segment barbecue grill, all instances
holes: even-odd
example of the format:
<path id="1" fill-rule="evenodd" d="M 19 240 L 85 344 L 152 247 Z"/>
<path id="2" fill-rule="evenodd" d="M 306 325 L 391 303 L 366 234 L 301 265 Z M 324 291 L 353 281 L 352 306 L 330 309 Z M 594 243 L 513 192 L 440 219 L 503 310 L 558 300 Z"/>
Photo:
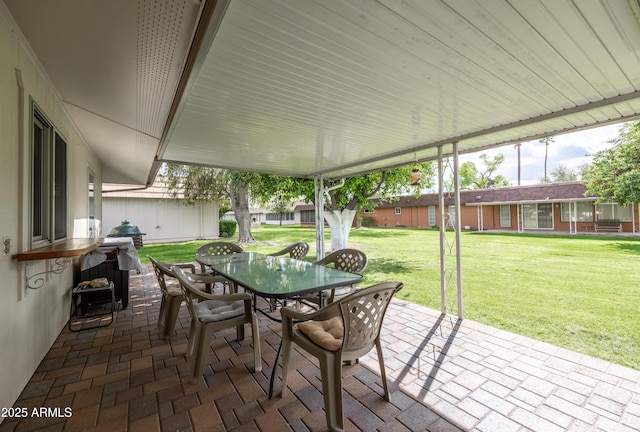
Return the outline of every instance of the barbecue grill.
<path id="1" fill-rule="evenodd" d="M 108 237 L 132 237 L 134 245 L 136 249 L 140 249 L 143 245 L 143 241 L 142 236 L 147 234 L 141 232 L 137 226 L 131 225 L 128 220 L 123 220 L 121 225 L 116 227 L 112 229 Z"/>

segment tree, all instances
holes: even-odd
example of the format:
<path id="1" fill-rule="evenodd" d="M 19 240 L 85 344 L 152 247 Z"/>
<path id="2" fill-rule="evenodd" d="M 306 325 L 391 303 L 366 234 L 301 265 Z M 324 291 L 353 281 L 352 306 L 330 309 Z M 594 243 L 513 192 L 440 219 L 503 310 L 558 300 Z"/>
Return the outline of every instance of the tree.
<path id="1" fill-rule="evenodd" d="M 291 212 L 290 203 L 285 200 L 280 198 L 275 200 L 271 208 L 271 211 L 276 214 L 279 218 L 279 225 L 282 226 L 283 217 Z"/>
<path id="2" fill-rule="evenodd" d="M 577 174 L 580 180 L 584 179 L 586 176 L 590 168 L 590 164 L 586 163 L 582 164 L 577 167 Z"/>
<path id="3" fill-rule="evenodd" d="M 509 182 L 504 176 L 500 175 L 493 176 L 494 173 L 504 161 L 504 155 L 500 153 L 490 159 L 488 155 L 483 153 L 478 157 L 482 161 L 483 169 L 480 171 L 474 162 L 468 161 L 461 164 L 459 169 L 460 185 L 461 190 L 469 188 L 475 189 L 496 188 L 508 186 Z"/>
<path id="4" fill-rule="evenodd" d="M 250 185 L 253 175 L 249 173 L 234 172 L 228 171 L 225 177 L 229 182 L 229 192 L 232 206 L 236 220 L 238 224 L 238 242 L 243 243 L 248 243 L 255 242 L 251 232 L 251 219 L 249 203 L 249 197 Z"/>
<path id="5" fill-rule="evenodd" d="M 574 181 L 578 180 L 578 175 L 575 170 L 573 170 L 562 164 L 558 164 L 551 170 L 550 175 L 552 180 L 557 183 L 562 182 L 567 182 Z"/>
<path id="6" fill-rule="evenodd" d="M 625 124 L 621 127 L 619 136 L 610 142 L 615 146 L 596 153 L 593 158 L 591 167 L 583 179 L 583 183 L 587 186 L 587 194 L 600 195 L 600 201 L 615 202 L 622 206 L 626 206 L 640 202 L 640 121 Z"/>
<path id="7" fill-rule="evenodd" d="M 521 184 L 521 149 L 522 143 L 518 143 L 513 146 L 517 149 L 517 176 L 518 186 L 522 185 Z"/>
<path id="8" fill-rule="evenodd" d="M 164 173 L 160 175 L 162 181 L 165 185 L 169 194 L 173 198 L 181 198 L 184 205 L 193 205 L 197 202 L 220 202 L 229 200 L 228 187 L 228 181 L 225 177 L 226 171 L 219 169 L 204 167 L 175 164 L 166 164 L 163 170 Z"/>
<path id="9" fill-rule="evenodd" d="M 555 142 L 554 137 L 550 136 L 552 137 L 547 137 L 539 140 L 540 143 L 544 143 L 545 144 L 545 148 L 544 169 L 544 175 L 542 183 L 550 183 L 549 178 L 547 175 L 547 166 L 548 152 L 548 148 L 549 144 Z"/>
<path id="10" fill-rule="evenodd" d="M 214 168 L 189 165 L 173 164 L 167 164 L 165 173 L 161 175 L 169 194 L 174 198 L 181 197 L 184 205 L 193 205 L 197 202 L 218 202 L 221 209 L 228 209 L 230 204 L 230 208 L 234 211 L 236 220 L 238 224 L 238 241 L 243 243 L 255 241 L 252 236 L 249 206 L 249 196 L 246 181 L 251 179 L 251 174 L 236 173 Z"/>
<path id="11" fill-rule="evenodd" d="M 218 172 L 210 168 L 194 167 L 185 168 L 178 165 L 175 173 L 166 175 L 178 177 L 174 185 L 188 185 L 190 194 L 196 197 L 206 199 L 216 194 L 203 189 L 214 187 L 228 192 L 238 225 L 238 242 L 254 242 L 251 232 L 251 219 L 249 209 L 249 198 L 264 205 L 274 202 L 274 196 L 281 200 L 290 201 L 300 200 L 315 203 L 314 180 L 263 174 L 226 171 L 223 177 L 224 182 L 215 183 L 208 176 Z M 332 250 L 348 247 L 348 236 L 355 216 L 360 209 L 374 210 L 375 204 L 370 200 L 375 197 L 385 200 L 389 200 L 405 192 L 410 181 L 411 168 L 416 167 L 420 169 L 422 176 L 420 187 L 415 189 L 416 194 L 420 194 L 420 188 L 432 187 L 434 171 L 433 164 L 429 162 L 407 167 L 395 168 L 344 179 L 344 184 L 340 187 L 326 192 L 323 204 L 325 218 L 331 229 L 331 242 Z M 336 181 L 328 179 L 324 182 L 326 187 L 339 184 L 343 181 Z"/>
<path id="12" fill-rule="evenodd" d="M 375 204 L 371 199 L 375 197 L 384 200 L 390 200 L 406 192 L 411 176 L 411 169 L 415 167 L 419 168 L 421 172 L 421 185 L 414 190 L 418 195 L 421 188 L 430 188 L 433 184 L 434 169 L 433 164 L 429 162 L 407 167 L 395 168 L 344 179 L 344 185 L 342 180 L 324 179 L 324 187 L 340 186 L 325 192 L 324 203 L 317 203 L 323 206 L 324 216 L 331 229 L 331 249 L 336 250 L 348 247 L 348 236 L 355 217 L 359 210 L 371 210 L 375 209 Z M 268 175 L 262 175 L 254 179 L 252 186 L 252 197 L 259 200 L 266 201 L 275 196 L 292 200 L 298 199 L 315 204 L 315 192 L 314 181 L 310 179 L 301 179 Z"/>

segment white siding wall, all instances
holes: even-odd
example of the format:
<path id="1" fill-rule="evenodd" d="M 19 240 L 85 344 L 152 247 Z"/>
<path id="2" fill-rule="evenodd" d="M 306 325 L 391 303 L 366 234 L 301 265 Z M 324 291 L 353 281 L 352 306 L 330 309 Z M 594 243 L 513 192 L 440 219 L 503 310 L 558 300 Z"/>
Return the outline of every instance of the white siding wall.
<path id="1" fill-rule="evenodd" d="M 68 320 L 70 296 L 73 280 L 73 265 L 60 274 L 47 276 L 42 287 L 38 289 L 26 289 L 24 272 L 31 274 L 42 272 L 48 268 L 48 261 L 31 261 L 27 266 L 17 262 L 12 255 L 29 250 L 29 177 L 30 101 L 34 100 L 46 116 L 60 132 L 67 142 L 68 236 L 87 237 L 88 197 L 88 169 L 92 169 L 96 175 L 97 181 L 101 181 L 100 163 L 95 159 L 67 116 L 57 95 L 30 52 L 21 41 L 19 31 L 13 31 L 13 22 L 2 3 L 0 3 L 0 146 L 2 153 L 0 166 L 0 239 L 9 238 L 12 245 L 10 253 L 5 255 L 0 248 L 0 275 L 2 294 L 0 305 L 0 400 L 0 407 L 11 407 Z M 96 218 L 101 218 L 99 195 L 96 200 L 97 212 Z"/>
<path id="2" fill-rule="evenodd" d="M 151 198 L 140 198 L 124 197 L 112 198 L 106 194 L 103 198 L 103 232 L 107 236 L 113 228 L 121 224 L 124 219 L 129 220 L 132 225 L 138 226 L 141 232 L 146 233 L 143 239 L 144 244 L 201 239 L 219 238 L 218 204 L 197 204 L 193 206 L 184 206 L 168 200 L 162 200 Z"/>

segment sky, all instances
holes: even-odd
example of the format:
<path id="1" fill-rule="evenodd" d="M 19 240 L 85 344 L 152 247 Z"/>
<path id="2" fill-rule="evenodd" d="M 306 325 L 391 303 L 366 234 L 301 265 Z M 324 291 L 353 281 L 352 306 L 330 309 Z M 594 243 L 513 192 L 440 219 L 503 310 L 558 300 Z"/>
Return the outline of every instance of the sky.
<path id="1" fill-rule="evenodd" d="M 562 164 L 569 168 L 574 170 L 583 164 L 590 163 L 594 153 L 612 146 L 610 141 L 618 137 L 618 132 L 623 123 L 554 136 L 553 141 L 548 147 L 547 174 L 558 165 Z M 544 165 L 545 145 L 537 141 L 523 142 L 521 148 L 521 185 L 539 184 L 541 179 L 544 175 Z M 494 175 L 501 174 L 506 177 L 510 184 L 516 186 L 518 177 L 517 172 L 517 149 L 511 144 L 506 146 L 466 155 L 460 155 L 460 162 L 473 161 L 480 170 L 483 165 L 479 158 L 480 154 L 485 153 L 491 158 L 500 152 L 506 158 Z"/>

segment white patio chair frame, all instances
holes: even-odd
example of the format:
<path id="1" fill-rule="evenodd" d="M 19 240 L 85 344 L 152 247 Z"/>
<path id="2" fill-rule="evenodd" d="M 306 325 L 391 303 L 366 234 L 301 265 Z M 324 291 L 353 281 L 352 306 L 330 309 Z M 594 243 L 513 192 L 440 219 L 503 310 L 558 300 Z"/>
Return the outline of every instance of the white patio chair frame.
<path id="1" fill-rule="evenodd" d="M 327 426 L 330 431 L 343 431 L 342 386 L 342 362 L 355 360 L 368 353 L 375 345 L 380 366 L 380 371 L 384 392 L 384 398 L 389 401 L 390 397 L 384 364 L 380 335 L 383 319 L 393 295 L 404 287 L 401 282 L 387 282 L 374 285 L 354 292 L 315 312 L 305 313 L 290 307 L 281 308 L 282 322 L 282 397 L 287 395 L 287 379 L 292 342 L 319 359 Z M 305 321 L 325 321 L 339 316 L 343 324 L 343 336 L 341 346 L 335 351 L 331 351 L 314 342 L 294 324 Z"/>
<path id="2" fill-rule="evenodd" d="M 216 278 L 206 274 L 194 274 L 186 272 L 177 266 L 170 268 L 180 283 L 191 318 L 191 323 L 187 355 L 192 355 L 196 346 L 196 352 L 194 356 L 191 380 L 196 381 L 202 376 L 213 333 L 224 328 L 237 327 L 237 341 L 244 340 L 244 324 L 250 324 L 252 328 L 254 359 L 254 372 L 262 371 L 260 340 L 258 321 L 252 306 L 252 296 L 248 293 L 236 293 L 219 295 L 202 292 L 194 286 L 199 283 L 214 283 Z M 239 309 L 237 302 L 242 302 L 242 313 L 238 315 L 236 310 L 230 311 L 229 308 Z M 203 309 L 208 309 L 206 317 L 202 314 Z M 199 306 L 204 303 L 204 307 Z"/>

